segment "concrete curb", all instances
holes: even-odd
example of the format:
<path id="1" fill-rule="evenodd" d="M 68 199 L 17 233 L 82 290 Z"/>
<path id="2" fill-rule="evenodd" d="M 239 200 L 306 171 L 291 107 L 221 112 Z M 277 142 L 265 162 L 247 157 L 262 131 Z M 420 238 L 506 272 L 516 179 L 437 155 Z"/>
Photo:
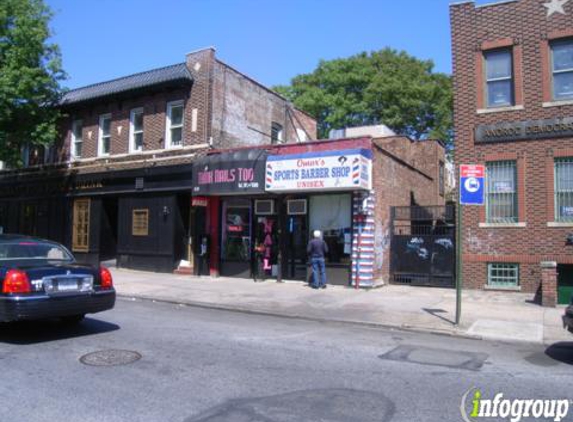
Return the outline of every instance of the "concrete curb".
<path id="1" fill-rule="evenodd" d="M 443 330 L 417 326 L 413 326 L 406 324 L 386 324 L 374 322 L 329 318 L 311 317 L 304 315 L 255 310 L 238 306 L 226 306 L 217 304 L 184 300 L 176 300 L 143 295 L 123 294 L 118 293 L 117 298 L 128 301 L 138 300 L 156 302 L 207 309 L 226 311 L 254 315 L 270 316 L 274 317 L 303 320 L 316 322 L 344 324 L 364 327 L 397 330 L 415 333 L 422 333 L 461 338 L 471 340 L 484 340 L 483 336 L 473 335 L 453 329 L 451 330 Z"/>

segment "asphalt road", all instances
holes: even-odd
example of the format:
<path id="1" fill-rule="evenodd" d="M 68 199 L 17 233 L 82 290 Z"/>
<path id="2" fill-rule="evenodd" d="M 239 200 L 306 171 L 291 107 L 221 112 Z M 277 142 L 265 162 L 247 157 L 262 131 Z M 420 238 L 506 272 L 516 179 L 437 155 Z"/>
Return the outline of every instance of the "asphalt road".
<path id="1" fill-rule="evenodd" d="M 0 422 L 60 421 L 65 422 L 87 421 L 274 422 L 334 421 L 338 422 L 403 421 L 461 421 L 460 406 L 463 394 L 473 387 L 480 388 L 484 399 L 500 392 L 506 397 L 537 399 L 573 399 L 573 341 L 548 347 L 520 344 L 505 344 L 337 324 L 331 324 L 195 308 L 160 303 L 119 300 L 116 309 L 93 316 L 77 327 L 65 328 L 54 322 L 0 326 Z M 140 360 L 116 366 L 104 366 L 136 358 Z M 573 421 L 573 406 L 564 420 Z M 114 352 L 109 350 L 137 352 L 137 354 Z"/>

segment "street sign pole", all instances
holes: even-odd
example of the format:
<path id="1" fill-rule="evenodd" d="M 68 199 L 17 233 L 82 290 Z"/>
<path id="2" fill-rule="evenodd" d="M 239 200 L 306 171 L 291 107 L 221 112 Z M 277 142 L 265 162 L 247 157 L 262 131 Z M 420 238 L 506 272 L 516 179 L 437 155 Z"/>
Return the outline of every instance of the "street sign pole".
<path id="1" fill-rule="evenodd" d="M 462 238 L 463 229 L 462 231 L 463 218 L 462 220 L 461 194 L 458 192 L 458 206 L 456 212 L 456 227 L 457 231 L 456 238 L 456 246 L 457 250 L 456 255 L 456 304 L 455 325 L 459 325 L 461 317 L 462 285 L 463 281 L 462 276 Z"/>
<path id="2" fill-rule="evenodd" d="M 472 205 L 483 206 L 484 202 L 485 172 L 484 165 L 465 165 L 463 164 L 459 166 L 459 176 L 458 203 L 456 219 L 456 305 L 455 325 L 459 325 L 461 318 L 461 308 L 463 280 L 462 274 L 463 270 L 463 262 L 462 258 L 463 248 L 463 225 L 462 206 Z"/>

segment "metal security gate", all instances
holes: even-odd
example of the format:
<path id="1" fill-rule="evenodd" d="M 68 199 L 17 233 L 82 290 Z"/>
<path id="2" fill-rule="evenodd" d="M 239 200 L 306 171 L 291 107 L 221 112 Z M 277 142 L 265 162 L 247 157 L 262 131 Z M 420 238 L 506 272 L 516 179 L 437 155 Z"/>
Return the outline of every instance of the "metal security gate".
<path id="1" fill-rule="evenodd" d="M 391 207 L 392 225 L 391 254 L 391 279 L 393 283 L 420 286 L 445 287 L 451 288 L 455 287 L 455 206 L 410 206 L 408 207 Z"/>

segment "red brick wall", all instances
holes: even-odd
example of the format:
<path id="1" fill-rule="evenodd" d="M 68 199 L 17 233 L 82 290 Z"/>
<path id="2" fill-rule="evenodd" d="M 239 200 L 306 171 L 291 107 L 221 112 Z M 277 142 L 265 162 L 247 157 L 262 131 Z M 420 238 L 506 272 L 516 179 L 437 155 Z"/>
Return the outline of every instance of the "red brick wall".
<path id="1" fill-rule="evenodd" d="M 477 125 L 538 119 L 573 116 L 573 104 L 556 107 L 543 107 L 543 103 L 548 101 L 549 67 L 548 40 L 558 35 L 570 34 L 573 3 L 565 4 L 567 15 L 555 14 L 548 18 L 543 2 L 536 0 L 519 0 L 477 8 L 472 2 L 450 6 L 454 80 L 455 163 L 478 163 L 509 157 L 517 158 L 518 180 L 519 218 L 527 227 L 501 228 L 479 228 L 479 223 L 485 221 L 485 209 L 478 207 L 463 207 L 463 236 L 464 286 L 472 288 L 482 288 L 486 283 L 487 262 L 520 263 L 520 283 L 524 292 L 536 292 L 540 281 L 539 261 L 571 262 L 572 248 L 565 246 L 565 237 L 573 228 L 548 227 L 547 223 L 553 220 L 553 157 L 570 153 L 564 151 L 573 148 L 573 138 L 499 143 L 474 146 L 474 130 Z M 508 41 L 513 47 L 516 105 L 522 105 L 522 109 L 481 114 L 476 111 L 484 106 L 481 51 Z"/>

